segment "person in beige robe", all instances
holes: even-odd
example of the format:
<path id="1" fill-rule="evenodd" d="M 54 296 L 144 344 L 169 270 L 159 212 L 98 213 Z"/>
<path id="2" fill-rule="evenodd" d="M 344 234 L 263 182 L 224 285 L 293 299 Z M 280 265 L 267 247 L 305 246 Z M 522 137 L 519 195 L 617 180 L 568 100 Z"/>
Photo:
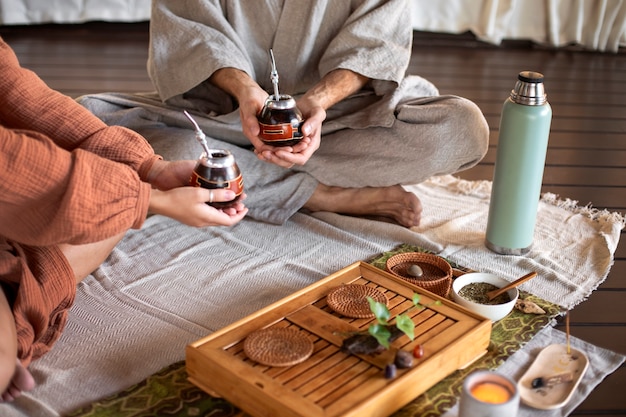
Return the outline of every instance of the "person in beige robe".
<path id="1" fill-rule="evenodd" d="M 157 94 L 131 97 L 117 95 L 85 97 L 82 103 L 110 123 L 128 123 L 149 138 L 160 154 L 186 158 L 198 150 L 197 145 L 184 140 L 190 126 L 177 112 L 187 109 L 196 117 L 208 136 L 216 140 L 212 146 L 228 147 L 240 162 L 248 188 L 250 216 L 282 223 L 299 209 L 383 216 L 408 227 L 419 224 L 422 208 L 419 199 L 400 186 L 419 183 L 432 176 L 453 173 L 472 167 L 484 157 L 488 146 L 488 127 L 480 108 L 465 98 L 439 94 L 437 88 L 423 77 L 405 74 L 411 57 L 412 33 L 408 1 L 404 0 L 316 0 L 304 1 L 282 0 L 249 1 L 245 0 L 209 0 L 190 2 L 155 0 L 152 7 L 148 69 Z M 272 89 L 269 49 L 275 56 L 281 93 L 293 96 L 305 119 L 302 129 L 305 138 L 299 145 L 277 148 L 266 145 L 260 140 L 257 116 Z M 136 107 L 144 108 L 141 117 L 131 116 Z"/>

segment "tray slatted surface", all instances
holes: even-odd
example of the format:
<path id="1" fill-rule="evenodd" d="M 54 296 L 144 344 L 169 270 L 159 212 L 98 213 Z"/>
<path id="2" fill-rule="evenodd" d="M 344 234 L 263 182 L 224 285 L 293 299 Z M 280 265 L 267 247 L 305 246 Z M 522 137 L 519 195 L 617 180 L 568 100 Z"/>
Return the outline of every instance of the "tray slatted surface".
<path id="1" fill-rule="evenodd" d="M 186 367 L 191 381 L 211 394 L 222 396 L 253 416 L 339 416 L 386 416 L 406 404 L 452 372 L 463 367 L 484 353 L 488 345 L 491 329 L 491 322 L 439 297 L 368 264 L 360 261 L 266 308 L 188 346 Z M 376 355 L 355 355 L 342 352 L 340 348 L 345 337 L 355 331 L 365 331 L 375 318 L 346 318 L 331 309 L 326 302 L 326 293 L 341 284 L 360 284 L 374 287 L 386 294 L 392 318 L 403 313 L 409 315 L 415 324 L 415 340 L 403 336 L 393 342 L 390 349 Z M 242 347 L 245 337 L 253 331 L 271 326 L 292 328 L 304 333 L 314 344 L 313 354 L 301 363 L 286 367 L 272 367 L 259 364 L 246 357 Z M 398 369 L 396 379 L 385 379 L 384 367 L 393 361 L 397 349 L 412 351 L 417 344 L 423 345 L 424 356 L 407 369 Z M 414 307 L 411 300 L 414 293 L 419 293 L 422 307 Z"/>

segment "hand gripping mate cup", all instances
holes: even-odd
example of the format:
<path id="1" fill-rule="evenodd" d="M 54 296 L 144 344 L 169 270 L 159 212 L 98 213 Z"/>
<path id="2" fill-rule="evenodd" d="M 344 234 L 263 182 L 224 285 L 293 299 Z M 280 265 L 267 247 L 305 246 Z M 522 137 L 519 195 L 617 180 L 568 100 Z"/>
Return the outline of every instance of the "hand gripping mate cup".
<path id="1" fill-rule="evenodd" d="M 230 207 L 241 198 L 244 189 L 243 178 L 239 168 L 235 161 L 234 157 L 230 151 L 222 149 L 210 149 L 206 141 L 206 137 L 197 124 L 185 110 L 185 114 L 194 125 L 196 133 L 196 138 L 203 147 L 203 152 L 196 165 L 190 179 L 190 185 L 210 189 L 231 189 L 235 194 L 235 199 L 225 202 L 221 202 L 209 201 L 207 204 L 217 208 L 226 208 Z"/>

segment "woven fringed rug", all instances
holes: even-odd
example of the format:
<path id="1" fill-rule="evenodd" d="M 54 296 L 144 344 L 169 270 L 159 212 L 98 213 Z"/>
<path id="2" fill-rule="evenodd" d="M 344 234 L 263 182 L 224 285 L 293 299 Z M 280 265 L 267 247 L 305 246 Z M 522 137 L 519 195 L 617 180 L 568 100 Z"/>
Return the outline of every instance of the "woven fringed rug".
<path id="1" fill-rule="evenodd" d="M 546 300 L 571 309 L 586 299 L 605 280 L 613 261 L 613 257 L 626 221 L 622 214 L 579 205 L 577 201 L 562 198 L 550 193 L 544 193 L 539 203 L 533 243 L 530 252 L 524 256 L 498 255 L 486 248 L 485 241 L 492 181 L 468 181 L 448 175 L 431 178 L 423 183 L 405 187 L 420 197 L 425 207 L 420 225 L 411 229 L 433 243 L 432 251 L 467 267 L 509 278 L 522 276 L 529 271 L 536 271 L 542 279 L 529 281 L 522 286 L 525 290 Z"/>
<path id="2" fill-rule="evenodd" d="M 181 417 L 198 416 L 241 417 L 246 415 L 234 405 L 223 399 L 210 396 L 188 381 L 184 361 L 180 361 L 165 368 L 141 382 L 123 391 L 68 414 L 67 417 L 141 417 L 168 416 Z M 547 312 L 541 315 L 526 314 L 516 310 L 493 326 L 490 343 L 487 353 L 465 369 L 456 371 L 435 385 L 422 395 L 395 413 L 392 417 L 420 417 L 439 416 L 455 405 L 464 379 L 467 374 L 477 369 L 496 369 L 527 343 L 540 331 L 554 322 L 555 317 L 565 312 L 561 307 L 538 298 L 522 291 L 520 297 L 534 302 Z M 424 249 L 410 245 L 401 245 L 393 250 L 382 254 L 367 262 L 384 270 L 386 260 L 393 255 L 404 252 L 428 252 Z M 466 269 L 448 260 L 456 269 Z"/>

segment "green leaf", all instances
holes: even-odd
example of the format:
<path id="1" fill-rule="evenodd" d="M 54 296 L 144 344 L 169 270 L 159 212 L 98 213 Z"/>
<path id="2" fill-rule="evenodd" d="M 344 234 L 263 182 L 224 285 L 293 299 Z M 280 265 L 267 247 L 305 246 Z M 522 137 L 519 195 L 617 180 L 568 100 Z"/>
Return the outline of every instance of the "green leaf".
<path id="1" fill-rule="evenodd" d="M 414 306 L 417 306 L 420 302 L 420 295 L 416 293 L 414 293 L 412 297 L 412 299 Z"/>
<path id="2" fill-rule="evenodd" d="M 387 350 L 389 347 L 389 341 L 391 334 L 385 325 L 379 324 L 371 324 L 368 329 L 369 334 L 376 338 L 379 344 L 383 345 Z"/>
<path id="3" fill-rule="evenodd" d="M 405 314 L 401 314 L 396 317 L 396 327 L 408 336 L 412 341 L 414 338 L 414 324 L 411 318 Z"/>
<path id="4" fill-rule="evenodd" d="M 375 301 L 372 297 L 367 297 L 370 307 L 370 309 L 375 316 L 377 320 L 380 324 L 387 324 L 390 317 L 390 313 L 386 305 L 382 303 Z"/>

